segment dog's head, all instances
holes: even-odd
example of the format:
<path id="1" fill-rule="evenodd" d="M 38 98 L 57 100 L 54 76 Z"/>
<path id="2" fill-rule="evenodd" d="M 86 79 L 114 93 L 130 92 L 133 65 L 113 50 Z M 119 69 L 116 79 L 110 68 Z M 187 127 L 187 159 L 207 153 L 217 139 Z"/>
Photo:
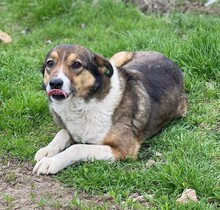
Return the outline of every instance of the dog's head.
<path id="1" fill-rule="evenodd" d="M 113 68 L 108 60 L 100 56 L 81 46 L 77 45 L 58 45 L 49 52 L 46 57 L 42 69 L 44 80 L 44 85 L 49 98 L 54 101 L 62 101 L 70 97 L 76 96 L 85 98 L 92 95 L 101 88 L 103 84 L 103 80 L 105 80 L 113 75 Z"/>

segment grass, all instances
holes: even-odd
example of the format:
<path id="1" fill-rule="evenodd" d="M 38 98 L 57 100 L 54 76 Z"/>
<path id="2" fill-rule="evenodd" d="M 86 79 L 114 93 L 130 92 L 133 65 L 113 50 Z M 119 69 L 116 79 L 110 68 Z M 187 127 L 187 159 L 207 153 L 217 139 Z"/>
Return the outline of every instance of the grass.
<path id="1" fill-rule="evenodd" d="M 220 200 L 220 182 L 219 178 L 220 168 L 219 160 L 220 148 L 219 144 L 220 134 L 220 44 L 219 40 L 220 18 L 216 16 L 208 16 L 190 13 L 176 13 L 165 16 L 143 15 L 131 5 L 126 6 L 120 1 L 115 2 L 105 0 L 95 4 L 91 1 L 49 0 L 22 0 L 18 1 L 2 0 L 0 4 L 1 9 L 0 20 L 0 29 L 11 35 L 14 41 L 9 45 L 0 44 L 0 78 L 1 82 L 0 97 L 0 156 L 6 155 L 24 161 L 33 161 L 34 154 L 41 147 L 47 144 L 58 130 L 54 125 L 48 111 L 46 96 L 41 89 L 41 77 L 40 70 L 44 57 L 51 47 L 61 43 L 75 43 L 83 45 L 108 58 L 117 51 L 126 50 L 150 50 L 159 51 L 175 61 L 182 70 L 185 77 L 185 86 L 189 101 L 189 110 L 187 115 L 184 119 L 173 122 L 161 133 L 148 141 L 143 146 L 137 160 L 110 164 L 102 161 L 96 161 L 92 163 L 79 163 L 66 169 L 54 177 L 69 186 L 73 186 L 80 194 L 108 196 L 122 209 L 145 209 L 145 202 L 132 202 L 129 196 L 137 192 L 144 197 L 146 201 L 150 203 L 152 209 L 218 209 Z M 185 188 L 194 188 L 200 201 L 182 206 L 175 202 Z M 149 158 L 156 160 L 156 166 L 146 169 L 145 164 Z M 80 208 L 84 208 L 79 199 L 74 199 L 71 204 Z M 146 198 L 149 193 L 155 196 L 150 200 Z M 40 205 L 46 205 L 47 201 L 42 198 Z M 163 153 L 162 157 L 156 156 L 157 152 Z M 23 29 L 27 33 L 22 33 Z M 96 209 L 108 207 L 104 206 Z"/>

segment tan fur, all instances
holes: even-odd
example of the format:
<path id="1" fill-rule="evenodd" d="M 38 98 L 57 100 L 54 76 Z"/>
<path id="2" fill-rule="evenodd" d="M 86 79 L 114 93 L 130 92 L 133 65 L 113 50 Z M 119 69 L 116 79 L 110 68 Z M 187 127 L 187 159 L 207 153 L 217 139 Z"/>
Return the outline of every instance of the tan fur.
<path id="1" fill-rule="evenodd" d="M 92 74 L 88 71 L 85 70 L 83 71 L 77 76 L 72 76 L 72 82 L 77 91 L 77 95 L 75 96 L 81 97 L 85 97 L 88 93 L 90 89 L 94 84 L 95 80 Z"/>
<path id="2" fill-rule="evenodd" d="M 44 73 L 44 84 L 47 85 L 49 81 L 50 77 L 50 76 L 46 70 Z"/>
<path id="3" fill-rule="evenodd" d="M 71 65 L 75 60 L 76 62 L 77 56 L 75 53 L 71 53 L 67 58 L 67 62 L 66 60 L 67 65 Z"/>
<path id="4" fill-rule="evenodd" d="M 57 74 L 60 68 L 61 64 L 60 56 L 59 55 L 57 51 L 53 51 L 49 57 L 48 57 L 47 61 L 52 60 L 54 61 L 55 65 L 55 67 L 54 67 L 50 69 L 49 70 L 46 66 L 46 71 L 44 73 L 44 80 L 45 84 L 48 84 L 48 82 L 53 76 Z"/>
<path id="5" fill-rule="evenodd" d="M 59 58 L 59 56 L 58 52 L 54 51 L 55 52 L 52 52 L 50 57 L 56 61 L 54 62 L 58 62 Z"/>
<path id="6" fill-rule="evenodd" d="M 124 65 L 128 62 L 133 58 L 133 53 L 131 52 L 126 51 L 123 51 L 119 52 L 115 54 L 111 57 L 109 61 L 115 65 L 116 67 L 120 67 Z"/>
<path id="7" fill-rule="evenodd" d="M 109 134 L 102 143 L 102 144 L 106 145 L 111 146 L 114 156 L 116 160 L 122 160 L 126 158 L 126 157 L 135 158 L 136 158 L 137 154 L 141 144 L 139 140 L 133 134 L 131 130 L 128 126 L 124 126 L 124 125 L 119 123 L 115 125 L 114 125 L 111 130 Z"/>

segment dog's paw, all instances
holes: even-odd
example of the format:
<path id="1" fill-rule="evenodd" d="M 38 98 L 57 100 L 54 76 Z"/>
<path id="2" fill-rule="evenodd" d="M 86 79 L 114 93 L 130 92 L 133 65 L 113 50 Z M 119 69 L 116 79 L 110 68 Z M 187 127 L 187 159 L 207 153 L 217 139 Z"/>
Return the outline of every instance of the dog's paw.
<path id="1" fill-rule="evenodd" d="M 37 175 L 44 174 L 55 174 L 59 171 L 63 169 L 62 167 L 58 167 L 61 165 L 55 160 L 57 159 L 53 157 L 51 158 L 45 157 L 38 162 L 36 164 L 33 170 L 33 173 L 36 173 Z"/>
<path id="2" fill-rule="evenodd" d="M 42 147 L 44 148 L 39 149 L 35 155 L 34 160 L 38 162 L 43 158 L 46 157 L 52 157 L 59 153 L 60 152 L 56 150 L 51 148 L 48 146 L 46 147 Z"/>

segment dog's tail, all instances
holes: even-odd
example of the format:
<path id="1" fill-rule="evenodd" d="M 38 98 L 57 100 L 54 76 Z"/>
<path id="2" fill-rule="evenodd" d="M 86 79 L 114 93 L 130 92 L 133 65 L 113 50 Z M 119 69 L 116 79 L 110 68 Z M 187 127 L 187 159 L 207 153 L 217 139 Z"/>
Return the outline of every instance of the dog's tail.
<path id="1" fill-rule="evenodd" d="M 132 60 L 134 54 L 135 53 L 126 51 L 123 51 L 119 52 L 113 55 L 109 60 L 113 66 L 120 67 L 124 66 L 127 63 Z"/>

